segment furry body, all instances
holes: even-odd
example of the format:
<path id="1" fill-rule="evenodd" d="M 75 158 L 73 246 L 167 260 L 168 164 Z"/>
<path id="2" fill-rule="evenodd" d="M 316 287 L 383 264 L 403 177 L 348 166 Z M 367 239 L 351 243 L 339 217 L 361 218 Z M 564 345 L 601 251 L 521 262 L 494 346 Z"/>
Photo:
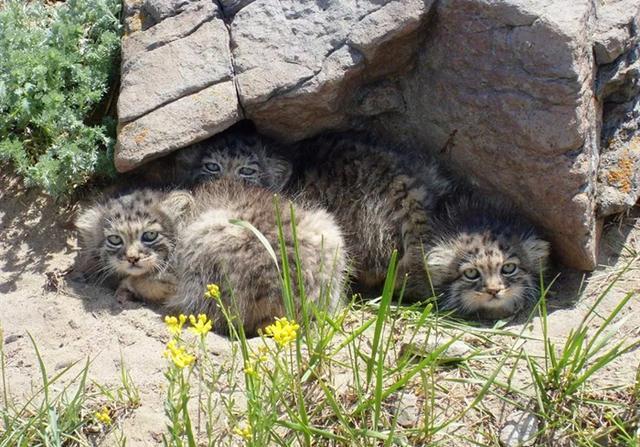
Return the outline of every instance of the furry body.
<path id="1" fill-rule="evenodd" d="M 519 218 L 508 207 L 467 193 L 463 181 L 451 177 L 436 160 L 412 152 L 393 150 L 359 136 L 334 135 L 300 142 L 297 147 L 294 174 L 286 188 L 288 195 L 322 206 L 335 215 L 342 230 L 353 265 L 352 275 L 363 286 L 379 288 L 385 279 L 389 260 L 394 249 L 399 250 L 397 286 L 401 287 L 406 274 L 407 279 L 405 295 L 413 299 L 429 298 L 433 291 L 441 295 L 442 307 L 467 315 L 477 314 L 487 317 L 502 317 L 514 313 L 537 295 L 540 271 L 544 271 L 549 253 L 549 244 L 540 238 L 531 224 Z M 241 143 L 246 151 L 257 150 L 267 171 L 272 155 L 276 161 L 280 155 L 270 153 L 255 135 Z M 198 176 L 203 167 L 196 164 L 192 167 L 193 177 L 199 180 L 216 180 L 225 176 Z M 233 159 L 236 149 L 218 145 L 216 151 Z M 478 278 L 465 278 L 462 271 L 475 268 Z M 505 271 L 515 267 L 513 272 L 499 273 L 506 263 Z M 278 190 L 277 184 L 270 184 L 270 188 Z"/>
<path id="2" fill-rule="evenodd" d="M 214 322 L 215 331 L 225 332 L 227 324 L 216 302 L 203 296 L 207 284 L 216 283 L 221 287 L 223 304 L 238 317 L 247 333 L 253 334 L 260 328 L 272 323 L 275 317 L 285 316 L 281 279 L 273 260 L 258 238 L 248 229 L 232 223 L 229 219 L 239 219 L 250 223 L 262 233 L 276 252 L 278 251 L 278 230 L 273 195 L 263 188 L 253 187 L 228 178 L 219 181 L 206 183 L 194 191 L 194 206 L 187 219 L 188 223 L 181 229 L 175 252 L 178 282 L 176 293 L 169 303 L 170 307 L 178 311 L 191 314 L 206 313 Z M 294 202 L 297 239 L 302 269 L 301 275 L 306 296 L 317 306 L 331 310 L 338 307 L 346 275 L 346 254 L 341 232 L 331 215 L 325 211 Z M 294 246 L 288 205 L 283 204 L 282 221 L 286 250 L 294 281 L 296 280 Z M 293 287 L 295 295 L 299 288 Z"/>
<path id="3" fill-rule="evenodd" d="M 432 214 L 441 199 L 453 191 L 453 181 L 435 161 L 423 156 L 407 152 L 394 152 L 382 146 L 357 137 L 331 136 L 301 143 L 298 167 L 299 177 L 293 181 L 293 191 L 305 199 L 320 204 L 335 214 L 344 232 L 348 247 L 354 263 L 354 274 L 358 281 L 369 287 L 378 287 L 383 284 L 387 271 L 388 262 L 394 249 L 399 250 L 398 265 L 398 286 L 402 285 L 403 276 L 408 275 L 406 295 L 412 298 L 424 298 L 429 296 L 431 289 L 424 269 L 422 244 L 431 238 Z"/>
<path id="4" fill-rule="evenodd" d="M 167 193 L 145 189 L 94 205 L 82 214 L 77 221 L 82 249 L 78 263 L 86 275 L 117 280 L 116 297 L 121 301 L 136 297 L 149 302 L 165 304 L 173 311 L 190 314 L 206 313 L 214 322 L 215 331 L 223 332 L 227 329 L 226 322 L 215 301 L 203 297 L 208 283 L 220 284 L 223 304 L 237 316 L 248 334 L 252 334 L 278 317 L 286 315 L 279 272 L 266 249 L 251 231 L 231 223 L 231 218 L 250 222 L 265 236 L 274 249 L 278 250 L 278 236 L 273 195 L 263 188 L 249 186 L 239 181 L 226 179 L 204 185 L 192 194 L 180 191 Z M 296 203 L 295 208 L 297 238 L 302 268 L 301 275 L 306 296 L 319 308 L 335 309 L 339 304 L 346 275 L 346 254 L 341 233 L 332 216 L 325 211 Z M 296 279 L 294 248 L 289 212 L 287 208 L 281 214 L 288 259 Z"/>
<path id="5" fill-rule="evenodd" d="M 183 184 L 191 185 L 211 180 L 218 180 L 224 178 L 230 178 L 277 192 L 281 191 L 291 176 L 291 164 L 286 160 L 275 153 L 275 143 L 268 139 L 252 133 L 250 134 L 233 131 L 227 131 L 180 151 L 176 158 L 178 181 Z"/>

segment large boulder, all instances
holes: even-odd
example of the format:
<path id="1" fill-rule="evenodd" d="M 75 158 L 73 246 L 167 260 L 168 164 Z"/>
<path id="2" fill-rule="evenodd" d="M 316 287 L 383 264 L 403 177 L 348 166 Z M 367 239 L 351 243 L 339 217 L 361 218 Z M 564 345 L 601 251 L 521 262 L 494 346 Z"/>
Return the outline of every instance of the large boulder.
<path id="1" fill-rule="evenodd" d="M 440 155 L 444 161 L 482 188 L 505 195 L 547 232 L 561 260 L 572 267 L 589 270 L 595 266 L 599 224 L 604 216 L 623 211 L 638 201 L 640 159 L 639 42 L 640 3 L 635 0 L 596 2 L 587 0 L 279 0 L 125 0 L 126 35 L 123 39 L 122 87 L 118 105 L 120 124 L 115 164 L 121 172 L 213 135 L 243 119 L 251 119 L 261 132 L 284 141 L 296 141 L 329 130 L 367 129 L 385 138 L 418 146 Z"/>

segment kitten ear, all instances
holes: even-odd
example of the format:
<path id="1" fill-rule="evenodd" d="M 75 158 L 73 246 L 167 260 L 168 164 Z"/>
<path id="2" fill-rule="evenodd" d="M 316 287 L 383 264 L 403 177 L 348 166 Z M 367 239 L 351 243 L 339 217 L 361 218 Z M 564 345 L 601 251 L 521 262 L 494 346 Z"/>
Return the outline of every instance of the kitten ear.
<path id="1" fill-rule="evenodd" d="M 550 253 L 550 243 L 534 236 L 526 237 L 522 242 L 522 247 L 531 264 L 531 268 L 545 270 Z"/>
<path id="2" fill-rule="evenodd" d="M 194 207 L 195 203 L 193 196 L 188 192 L 179 190 L 177 191 L 173 191 L 168 193 L 161 202 L 160 205 L 162 209 L 171 219 L 176 220 L 180 218 L 184 214 L 190 211 Z"/>
<path id="3" fill-rule="evenodd" d="M 432 282 L 432 285 L 437 286 L 445 282 L 447 278 L 451 275 L 451 272 L 455 270 L 455 262 L 456 258 L 454 248 L 447 244 L 438 244 L 426 253 L 426 263 L 429 276 Z"/>
<path id="4" fill-rule="evenodd" d="M 69 278 L 75 281 L 84 281 L 100 272 L 100 264 L 98 260 L 97 250 L 102 243 L 104 220 L 104 215 L 103 208 L 98 205 L 84 211 L 78 216 L 74 223 L 78 233 L 80 250 L 75 260 L 74 265 Z"/>
<path id="5" fill-rule="evenodd" d="M 84 248 L 97 246 L 100 242 L 100 237 L 103 233 L 102 226 L 103 228 L 103 212 L 101 208 L 97 206 L 91 208 L 86 210 L 79 215 L 75 222 L 75 226 L 79 233 L 80 242 Z"/>
<path id="6" fill-rule="evenodd" d="M 282 191 L 292 175 L 292 164 L 286 159 L 274 155 L 267 157 L 267 171 L 271 173 L 271 186 L 276 193 Z"/>

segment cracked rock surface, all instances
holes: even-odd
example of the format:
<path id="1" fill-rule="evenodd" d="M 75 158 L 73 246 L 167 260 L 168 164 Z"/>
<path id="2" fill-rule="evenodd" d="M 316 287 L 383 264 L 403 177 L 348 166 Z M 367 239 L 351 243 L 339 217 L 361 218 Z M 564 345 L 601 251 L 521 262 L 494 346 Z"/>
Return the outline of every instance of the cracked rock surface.
<path id="1" fill-rule="evenodd" d="M 546 231 L 560 259 L 573 268 L 592 269 L 595 265 L 599 224 L 604 216 L 625 210 L 639 199 L 640 165 L 639 42 L 640 4 L 635 0 L 611 0 L 603 3 L 584 0 L 234 0 L 124 0 L 126 35 L 123 39 L 122 83 L 118 106 L 120 123 L 115 166 L 123 172 L 215 134 L 243 119 L 252 119 L 259 131 L 289 143 L 330 130 L 366 129 L 387 139 L 408 143 L 442 155 L 444 162 L 483 188 L 503 194 Z"/>

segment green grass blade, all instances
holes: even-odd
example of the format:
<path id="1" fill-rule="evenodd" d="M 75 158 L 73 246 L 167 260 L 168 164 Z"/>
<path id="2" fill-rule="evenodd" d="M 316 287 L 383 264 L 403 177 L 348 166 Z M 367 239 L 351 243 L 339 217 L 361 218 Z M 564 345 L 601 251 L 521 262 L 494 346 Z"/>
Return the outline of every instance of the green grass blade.
<path id="1" fill-rule="evenodd" d="M 230 223 L 241 227 L 247 229 L 252 232 L 265 248 L 269 255 L 272 259 L 279 273 L 280 269 L 277 256 L 273 248 L 269 242 L 263 234 L 254 226 L 250 223 L 246 221 L 237 219 L 230 219 L 229 222 Z"/>
<path id="2" fill-rule="evenodd" d="M 381 300 L 375 322 L 374 335 L 371 345 L 371 356 L 367 366 L 366 380 L 368 385 L 371 381 L 383 330 L 393 294 L 395 283 L 395 279 L 397 271 L 397 250 L 394 250 L 391 257 L 385 281 Z"/>

